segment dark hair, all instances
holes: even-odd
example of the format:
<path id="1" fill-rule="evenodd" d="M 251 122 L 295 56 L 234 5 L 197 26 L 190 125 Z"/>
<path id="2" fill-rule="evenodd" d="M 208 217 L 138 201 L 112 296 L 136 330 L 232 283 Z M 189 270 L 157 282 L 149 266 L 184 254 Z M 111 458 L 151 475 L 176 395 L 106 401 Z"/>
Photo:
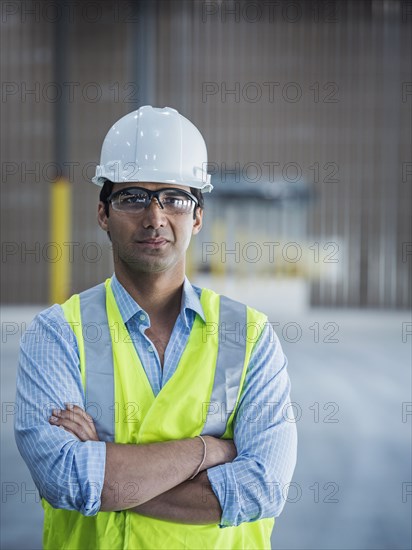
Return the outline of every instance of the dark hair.
<path id="1" fill-rule="evenodd" d="M 109 215 L 109 207 L 108 198 L 112 192 L 113 187 L 114 183 L 109 180 L 106 180 L 103 186 L 100 191 L 99 200 L 104 203 L 106 216 L 108 217 Z"/>
<path id="2" fill-rule="evenodd" d="M 106 180 L 103 186 L 100 191 L 99 200 L 104 203 L 105 207 L 105 211 L 107 218 L 109 215 L 109 207 L 108 198 L 112 192 L 113 187 L 114 183 L 109 180 Z M 198 201 L 198 208 L 204 209 L 204 198 L 202 193 L 200 189 L 190 187 L 190 192 L 195 196 Z M 195 217 L 196 209 L 195 208 L 193 215 L 194 219 Z"/>

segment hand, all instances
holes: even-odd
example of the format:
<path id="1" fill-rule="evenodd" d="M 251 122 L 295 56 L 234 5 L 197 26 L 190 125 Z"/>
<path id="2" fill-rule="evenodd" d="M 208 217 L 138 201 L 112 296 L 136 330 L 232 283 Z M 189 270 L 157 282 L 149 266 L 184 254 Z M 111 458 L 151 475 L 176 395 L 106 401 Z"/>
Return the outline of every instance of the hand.
<path id="1" fill-rule="evenodd" d="M 93 418 L 82 409 L 76 405 L 66 403 L 66 410 L 54 409 L 53 408 L 52 415 L 49 420 L 50 424 L 64 428 L 65 430 L 74 435 L 81 441 L 99 441 L 99 439 L 94 425 Z"/>

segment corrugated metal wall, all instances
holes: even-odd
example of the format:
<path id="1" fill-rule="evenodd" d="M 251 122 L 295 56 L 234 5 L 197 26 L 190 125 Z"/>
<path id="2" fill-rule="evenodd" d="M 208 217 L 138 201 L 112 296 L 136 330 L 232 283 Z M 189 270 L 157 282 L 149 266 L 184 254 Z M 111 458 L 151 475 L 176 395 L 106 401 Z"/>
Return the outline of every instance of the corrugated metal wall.
<path id="1" fill-rule="evenodd" d="M 80 4 L 72 8 L 72 21 L 66 21 L 68 66 L 66 80 L 72 82 L 73 102 L 66 97 L 68 128 L 67 161 L 81 165 L 73 170 L 74 201 L 73 262 L 73 291 L 85 288 L 111 273 L 110 252 L 106 238 L 95 223 L 96 188 L 86 182 L 93 169 L 86 164 L 98 161 L 101 142 L 112 121 L 144 103 L 174 106 L 203 130 L 213 167 L 257 165 L 267 178 L 270 165 L 276 178 L 294 178 L 296 173 L 313 185 L 317 197 L 305 206 L 278 208 L 265 203 L 228 203 L 222 206 L 208 200 L 206 228 L 192 253 L 195 267 L 204 268 L 204 243 L 228 239 L 228 243 L 299 242 L 304 257 L 298 266 L 281 258 L 273 267 L 273 273 L 308 277 L 313 305 L 407 307 L 411 302 L 411 258 L 406 256 L 411 238 L 411 177 L 407 171 L 411 161 L 411 95 L 406 95 L 411 77 L 411 36 L 407 2 L 394 1 L 334 2 L 244 2 L 159 1 L 155 2 L 97 2 L 101 14 L 85 13 Z M 54 25 L 43 15 L 37 23 L 19 13 L 3 22 L 2 45 L 3 80 L 10 84 L 2 98 L 2 225 L 3 229 L 2 298 L 8 302 L 44 302 L 47 298 L 47 282 L 48 202 L 48 182 L 43 179 L 44 166 L 54 161 L 55 104 L 40 96 L 38 102 L 18 92 L 38 81 L 41 91 L 53 80 Z M 265 270 L 260 263 L 242 260 L 225 273 L 250 276 Z M 41 164 L 38 182 L 18 168 L 15 175 L 10 173 L 24 162 Z M 37 244 L 42 252 L 27 255 Z"/>

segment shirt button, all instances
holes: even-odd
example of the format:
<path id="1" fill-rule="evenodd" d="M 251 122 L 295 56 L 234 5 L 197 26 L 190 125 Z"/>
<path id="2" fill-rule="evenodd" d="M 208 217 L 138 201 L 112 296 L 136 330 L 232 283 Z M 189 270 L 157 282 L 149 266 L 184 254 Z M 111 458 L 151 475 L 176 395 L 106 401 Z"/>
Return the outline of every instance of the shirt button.
<path id="1" fill-rule="evenodd" d="M 141 314 L 139 318 L 140 318 L 141 322 L 142 321 L 146 320 L 146 316 L 143 314 Z"/>
<path id="2" fill-rule="evenodd" d="M 154 347 L 150 346 L 147 348 L 149 352 L 153 352 L 153 348 Z"/>

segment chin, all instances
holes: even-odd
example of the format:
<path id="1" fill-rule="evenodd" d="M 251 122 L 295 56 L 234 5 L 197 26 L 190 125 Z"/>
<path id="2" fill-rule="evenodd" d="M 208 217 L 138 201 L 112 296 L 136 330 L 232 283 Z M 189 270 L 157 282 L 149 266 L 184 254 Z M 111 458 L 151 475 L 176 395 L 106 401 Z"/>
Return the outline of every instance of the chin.
<path id="1" fill-rule="evenodd" d="M 158 273 L 166 271 L 171 268 L 175 264 L 171 264 L 160 259 L 153 259 L 153 261 L 149 261 L 145 262 L 140 259 L 133 262 L 128 262 L 128 265 L 131 270 L 137 273 Z"/>

